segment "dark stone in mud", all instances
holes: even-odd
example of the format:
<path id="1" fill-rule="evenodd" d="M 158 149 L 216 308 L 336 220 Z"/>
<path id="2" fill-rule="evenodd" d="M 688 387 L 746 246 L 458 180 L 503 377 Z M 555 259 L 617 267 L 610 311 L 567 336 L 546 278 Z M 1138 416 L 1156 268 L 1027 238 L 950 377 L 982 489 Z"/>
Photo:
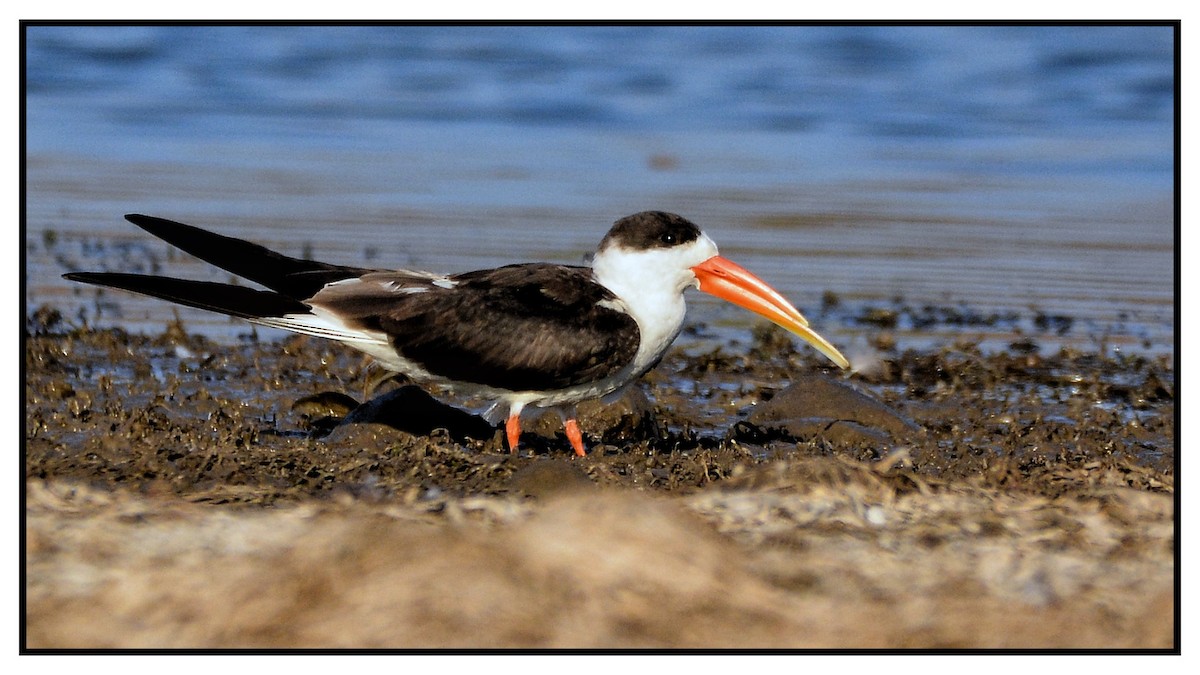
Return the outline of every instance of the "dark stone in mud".
<path id="1" fill-rule="evenodd" d="M 740 436 L 784 436 L 796 439 L 820 437 L 835 443 L 904 441 L 922 436 L 925 432 L 920 426 L 872 396 L 848 385 L 821 374 L 798 375 L 791 384 L 768 401 L 757 406 L 735 433 Z"/>
<path id="2" fill-rule="evenodd" d="M 339 426 L 362 424 L 382 424 L 418 436 L 427 436 L 437 429 L 445 429 L 456 442 L 465 443 L 469 440 L 489 440 L 495 435 L 496 429 L 484 419 L 440 402 L 418 387 L 410 385 L 386 393 L 357 407 L 344 418 Z"/>

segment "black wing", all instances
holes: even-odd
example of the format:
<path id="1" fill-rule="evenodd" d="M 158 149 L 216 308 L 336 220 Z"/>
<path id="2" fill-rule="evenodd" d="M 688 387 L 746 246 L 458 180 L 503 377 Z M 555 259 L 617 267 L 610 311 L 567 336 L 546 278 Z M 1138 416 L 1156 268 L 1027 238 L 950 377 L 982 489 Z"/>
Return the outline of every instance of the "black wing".
<path id="1" fill-rule="evenodd" d="M 327 288 L 308 302 L 361 329 L 385 332 L 396 351 L 433 373 L 455 380 L 517 391 L 556 390 L 612 376 L 634 359 L 641 337 L 636 323 L 611 292 L 594 281 L 589 268 L 547 264 L 522 264 L 440 278 L 418 278 L 404 272 L 372 274 L 355 284 L 338 284 Z"/>

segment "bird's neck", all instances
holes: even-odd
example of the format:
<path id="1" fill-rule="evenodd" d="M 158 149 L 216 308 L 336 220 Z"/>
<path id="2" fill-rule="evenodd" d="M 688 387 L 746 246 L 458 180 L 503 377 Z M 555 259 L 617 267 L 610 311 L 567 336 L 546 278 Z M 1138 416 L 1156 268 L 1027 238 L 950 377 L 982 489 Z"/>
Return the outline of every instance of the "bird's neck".
<path id="1" fill-rule="evenodd" d="M 683 295 L 684 289 L 693 283 L 695 278 L 689 271 L 665 277 L 661 267 L 636 256 L 625 255 L 607 256 L 599 253 L 593 261 L 593 273 L 597 281 L 620 299 L 637 323 L 641 334 L 640 346 L 636 361 L 647 367 L 658 360 L 682 328 L 686 307 Z"/>

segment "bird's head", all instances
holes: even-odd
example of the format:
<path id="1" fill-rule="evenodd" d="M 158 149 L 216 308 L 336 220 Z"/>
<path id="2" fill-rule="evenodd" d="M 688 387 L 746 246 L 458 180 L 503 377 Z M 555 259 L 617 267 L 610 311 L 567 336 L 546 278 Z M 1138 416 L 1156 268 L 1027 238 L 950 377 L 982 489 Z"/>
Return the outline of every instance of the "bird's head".
<path id="1" fill-rule="evenodd" d="M 843 369 L 849 368 L 849 362 L 836 348 L 810 328 L 807 320 L 789 301 L 754 274 L 719 254 L 716 244 L 693 223 L 677 214 L 647 210 L 618 220 L 603 239 L 593 261 L 593 269 L 599 281 L 621 296 L 637 293 L 679 293 L 691 286 L 759 314 L 799 336 Z"/>

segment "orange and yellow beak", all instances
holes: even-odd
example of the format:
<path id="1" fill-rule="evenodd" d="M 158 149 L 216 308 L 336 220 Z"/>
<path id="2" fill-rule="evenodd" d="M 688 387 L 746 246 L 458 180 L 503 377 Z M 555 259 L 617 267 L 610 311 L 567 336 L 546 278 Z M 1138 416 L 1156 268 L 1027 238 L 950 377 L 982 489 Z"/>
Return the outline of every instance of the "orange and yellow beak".
<path id="1" fill-rule="evenodd" d="M 809 327 L 807 319 L 785 298 L 759 278 L 744 268 L 721 256 L 715 256 L 691 268 L 697 278 L 700 290 L 752 311 L 766 318 L 799 336 L 843 369 L 851 367 L 849 361 L 833 346 Z"/>

